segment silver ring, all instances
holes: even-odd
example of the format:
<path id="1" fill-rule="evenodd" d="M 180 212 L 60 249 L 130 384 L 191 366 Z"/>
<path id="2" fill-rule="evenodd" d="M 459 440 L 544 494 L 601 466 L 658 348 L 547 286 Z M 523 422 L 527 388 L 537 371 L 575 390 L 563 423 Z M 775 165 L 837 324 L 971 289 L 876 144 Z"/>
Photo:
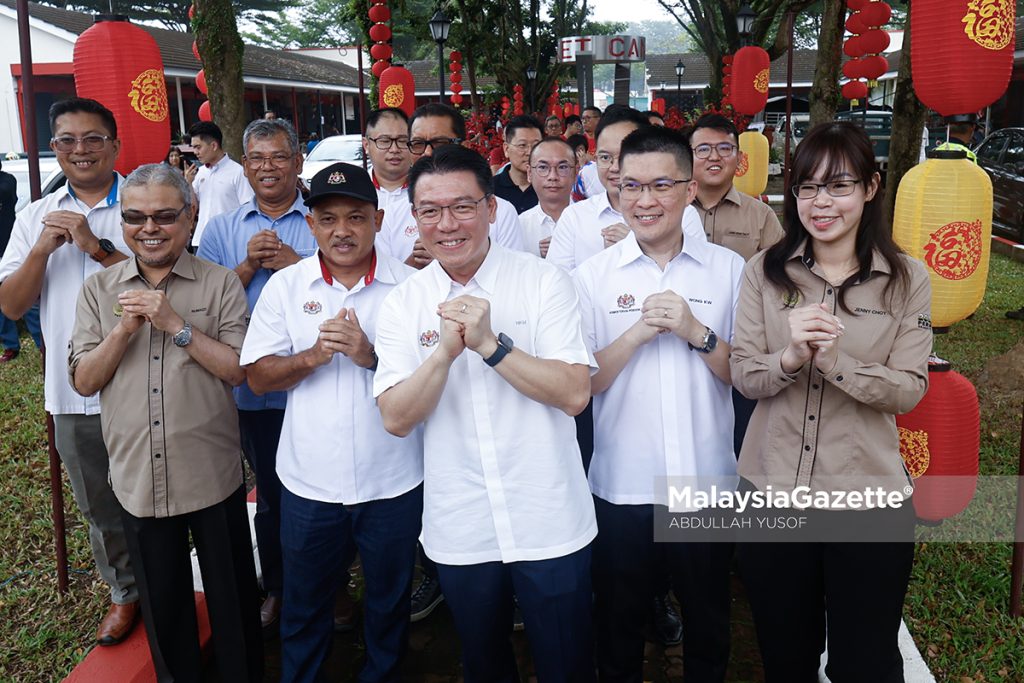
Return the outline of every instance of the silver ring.
<path id="1" fill-rule="evenodd" d="M 668 309 L 663 309 L 663 317 L 665 318 L 669 318 L 669 314 Z"/>
<path id="2" fill-rule="evenodd" d="M 463 304 L 461 309 L 460 310 L 461 313 L 465 313 L 466 312 L 468 307 L 467 304 Z"/>

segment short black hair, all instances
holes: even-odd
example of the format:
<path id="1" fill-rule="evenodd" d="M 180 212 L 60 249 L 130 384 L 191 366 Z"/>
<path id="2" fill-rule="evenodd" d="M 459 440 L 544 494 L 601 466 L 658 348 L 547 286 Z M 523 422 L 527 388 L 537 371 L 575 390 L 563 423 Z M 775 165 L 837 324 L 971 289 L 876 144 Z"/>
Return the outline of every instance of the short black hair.
<path id="1" fill-rule="evenodd" d="M 620 173 L 624 160 L 629 156 L 650 153 L 667 153 L 673 156 L 680 170 L 685 174 L 692 176 L 692 153 L 686 137 L 677 131 L 661 126 L 648 125 L 632 132 L 624 138 L 621 144 L 619 155 L 619 161 Z"/>
<path id="2" fill-rule="evenodd" d="M 96 115 L 101 119 L 109 134 L 112 138 L 117 139 L 117 126 L 115 118 L 112 112 L 100 102 L 87 98 L 73 97 L 68 99 L 57 101 L 50 106 L 48 114 L 51 133 L 56 130 L 56 121 L 60 116 L 71 113 L 87 113 Z"/>
<path id="3" fill-rule="evenodd" d="M 635 124 L 639 129 L 651 125 L 645 115 L 641 112 L 633 108 L 623 105 L 610 105 L 602 116 L 598 123 L 594 133 L 594 139 L 598 141 L 604 129 L 611 125 L 619 123 L 627 122 Z"/>
<path id="4" fill-rule="evenodd" d="M 734 139 L 738 140 L 739 133 L 734 123 L 726 117 L 719 114 L 710 113 L 712 114 L 706 114 L 697 119 L 690 133 L 691 136 L 698 130 L 703 128 L 715 130 L 723 133 L 732 135 Z"/>
<path id="5" fill-rule="evenodd" d="M 486 195 L 494 194 L 493 177 L 487 162 L 482 156 L 473 150 L 453 144 L 439 146 L 431 156 L 423 156 L 412 166 L 408 178 L 408 187 L 410 203 L 416 204 L 416 188 L 419 180 L 422 176 L 467 171 L 473 174 L 481 191 Z"/>
<path id="6" fill-rule="evenodd" d="M 575 150 L 571 144 L 563 138 L 556 136 L 546 136 L 536 145 L 532 149 L 529 156 L 530 163 L 532 163 L 535 152 L 539 148 L 541 144 L 550 143 L 560 144 L 565 146 L 565 148 L 569 150 L 570 155 L 575 163 Z"/>
<path id="7" fill-rule="evenodd" d="M 416 120 L 420 118 L 437 117 L 448 118 L 456 137 L 463 141 L 466 135 L 465 122 L 464 118 L 457 110 L 450 106 L 440 103 L 432 102 L 417 107 L 409 121 L 409 129 L 411 134 L 411 129 Z"/>
<path id="8" fill-rule="evenodd" d="M 216 141 L 219 146 L 223 147 L 223 135 L 221 129 L 214 123 L 210 121 L 201 121 L 194 124 L 189 128 L 188 133 L 190 137 L 198 137 L 207 142 Z"/>
<path id="9" fill-rule="evenodd" d="M 525 115 L 519 115 L 511 118 L 505 126 L 503 132 L 505 141 L 510 140 L 519 130 L 530 129 L 534 129 L 543 136 L 544 132 L 543 128 L 537 120 L 533 116 Z"/>
<path id="10" fill-rule="evenodd" d="M 572 124 L 577 123 L 582 124 L 582 118 L 578 115 L 573 114 L 566 117 L 564 121 L 565 128 Z"/>
<path id="11" fill-rule="evenodd" d="M 586 106 L 580 111 L 584 112 L 591 111 L 597 112 L 599 116 L 603 114 L 602 113 L 601 109 L 595 106 L 591 105 L 592 106 Z"/>
<path id="12" fill-rule="evenodd" d="M 368 115 L 366 122 L 366 130 L 376 126 L 384 117 L 392 117 L 397 119 L 409 126 L 409 118 L 405 111 L 399 108 L 389 107 L 375 110 Z"/>
<path id="13" fill-rule="evenodd" d="M 585 151 L 589 151 L 589 142 L 586 136 L 582 134 L 573 134 L 566 139 L 567 143 L 572 147 L 574 151 L 579 148 L 583 148 Z"/>

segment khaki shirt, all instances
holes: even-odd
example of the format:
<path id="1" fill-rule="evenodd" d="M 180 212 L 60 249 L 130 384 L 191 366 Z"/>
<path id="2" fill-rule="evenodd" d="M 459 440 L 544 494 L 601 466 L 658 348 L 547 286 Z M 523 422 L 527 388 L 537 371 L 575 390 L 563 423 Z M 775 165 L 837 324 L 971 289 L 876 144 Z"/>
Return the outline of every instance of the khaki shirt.
<path id="1" fill-rule="evenodd" d="M 137 517 L 166 517 L 196 511 L 223 501 L 243 483 L 237 412 L 230 386 L 199 365 L 184 349 L 173 345 L 172 335 L 156 330 L 146 321 L 133 336 L 113 377 L 99 393 L 104 440 L 109 452 L 111 485 L 117 498 L 128 512 Z M 196 329 L 239 352 L 246 329 L 247 299 L 235 272 L 184 253 L 158 288 L 164 290 L 173 309 Z M 117 264 L 87 279 L 78 297 L 77 316 L 68 351 L 69 372 L 72 376 L 81 358 L 100 344 L 121 321 L 114 308 L 120 291 L 152 288 L 139 273 L 134 257 Z"/>
<path id="2" fill-rule="evenodd" d="M 774 211 L 768 204 L 743 193 L 732 187 L 724 197 L 714 207 L 704 208 L 696 197 L 692 204 L 700 216 L 708 241 L 732 249 L 748 261 L 758 252 L 773 245 L 783 237 L 783 229 Z"/>
<path id="3" fill-rule="evenodd" d="M 926 270 L 919 261 L 903 256 L 910 272 L 906 292 L 897 288 L 891 309 L 883 292 L 891 274 L 887 264 L 876 251 L 870 278 L 849 287 L 844 300 L 855 316 L 838 307 L 836 291 L 801 245 L 785 267 L 801 293 L 795 307 L 823 301 L 845 324 L 835 368 L 825 376 L 809 363 L 793 375 L 783 371 L 780 358 L 790 339 L 788 316 L 795 303 L 765 278 L 762 253 L 748 262 L 743 275 L 730 363 L 733 386 L 749 398 L 758 400 L 743 443 L 737 472 L 761 488 L 770 483 L 776 490 L 808 485 L 812 491 L 860 490 L 868 486 L 906 492 L 911 482 L 903 465 L 894 415 L 910 411 L 925 394 L 928 383 L 928 357 L 932 347 L 930 312 L 931 288 Z"/>

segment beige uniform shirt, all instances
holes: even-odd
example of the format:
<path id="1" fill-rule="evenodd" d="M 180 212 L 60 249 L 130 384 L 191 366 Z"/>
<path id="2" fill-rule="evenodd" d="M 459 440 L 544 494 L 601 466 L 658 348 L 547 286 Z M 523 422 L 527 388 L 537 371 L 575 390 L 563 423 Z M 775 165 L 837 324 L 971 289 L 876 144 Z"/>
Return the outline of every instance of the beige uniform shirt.
<path id="1" fill-rule="evenodd" d="M 147 322 L 134 334 L 115 373 L 100 393 L 103 435 L 110 456 L 110 478 L 114 494 L 129 513 L 137 517 L 166 517 L 196 511 L 223 501 L 243 483 L 237 412 L 230 386 L 203 368 L 182 348 L 173 345 L 172 335 L 157 330 Z M 183 253 L 166 279 L 160 284 L 175 311 L 195 328 L 239 352 L 246 330 L 247 302 L 242 286 L 235 272 Z M 120 291 L 152 288 L 139 273 L 134 257 L 113 266 L 87 279 L 78 297 L 77 316 L 68 351 L 69 371 L 73 374 L 82 356 L 98 346 L 121 321 L 114 308 Z"/>
<path id="2" fill-rule="evenodd" d="M 887 263 L 876 252 L 870 278 L 849 287 L 844 300 L 854 316 L 837 306 L 837 292 L 801 245 L 785 267 L 801 293 L 796 302 L 765 279 L 762 253 L 747 263 L 742 282 L 730 363 L 733 385 L 747 397 L 758 400 L 743 443 L 738 472 L 762 489 L 769 483 L 777 490 L 807 485 L 812 491 L 859 490 L 871 485 L 902 492 L 911 482 L 903 465 L 894 415 L 910 411 L 925 394 L 928 382 L 927 360 L 933 344 L 930 317 L 930 281 L 922 263 L 904 256 L 910 275 L 906 292 L 897 291 L 890 304 L 882 293 L 891 276 Z M 788 318 L 791 308 L 823 301 L 846 327 L 839 341 L 839 358 L 833 370 L 825 376 L 810 363 L 794 374 L 783 372 L 780 357 L 791 339 Z"/>
<path id="3" fill-rule="evenodd" d="M 710 208 L 704 208 L 696 197 L 692 204 L 701 218 L 708 241 L 731 249 L 748 261 L 758 252 L 773 245 L 783 237 L 783 230 L 775 213 L 769 205 L 739 191 L 733 186 L 718 204 Z"/>

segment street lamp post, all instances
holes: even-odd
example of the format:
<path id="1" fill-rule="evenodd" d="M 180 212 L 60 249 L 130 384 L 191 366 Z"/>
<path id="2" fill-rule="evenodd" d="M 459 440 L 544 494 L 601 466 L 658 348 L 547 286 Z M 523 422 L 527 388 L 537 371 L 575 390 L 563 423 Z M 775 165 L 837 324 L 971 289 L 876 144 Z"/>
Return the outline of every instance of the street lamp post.
<path id="1" fill-rule="evenodd" d="M 682 110 L 681 85 L 682 78 L 685 72 L 685 65 L 681 59 L 680 59 L 675 66 L 675 70 L 677 77 L 677 108 Z"/>
<path id="2" fill-rule="evenodd" d="M 535 80 L 537 76 L 537 70 L 533 65 L 527 67 L 526 74 L 530 86 L 529 93 L 529 107 L 530 113 L 534 113 L 535 93 Z"/>
<path id="3" fill-rule="evenodd" d="M 740 39 L 741 45 L 746 46 L 752 33 L 753 25 L 757 15 L 752 9 L 749 4 L 744 4 L 736 15 L 737 29 Z"/>
<path id="4" fill-rule="evenodd" d="M 439 8 L 429 21 L 429 28 L 432 36 L 438 46 L 439 66 L 439 102 L 443 103 L 445 87 L 445 71 L 443 47 L 448 38 L 451 22 L 445 14 Z"/>

